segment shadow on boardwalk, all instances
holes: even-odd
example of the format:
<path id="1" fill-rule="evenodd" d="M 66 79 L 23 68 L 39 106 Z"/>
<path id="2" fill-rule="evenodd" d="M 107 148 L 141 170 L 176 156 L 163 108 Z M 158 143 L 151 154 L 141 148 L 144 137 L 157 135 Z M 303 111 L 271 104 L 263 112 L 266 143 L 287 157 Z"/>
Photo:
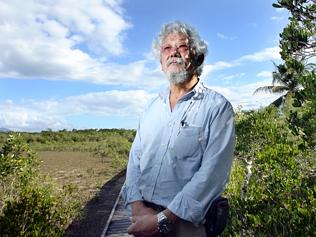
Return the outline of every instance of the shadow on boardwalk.
<path id="1" fill-rule="evenodd" d="M 126 171 L 124 170 L 118 174 L 105 184 L 97 195 L 89 201 L 85 207 L 81 218 L 77 220 L 73 221 L 66 231 L 64 237 L 100 237 L 108 219 L 110 215 L 113 206 L 114 206 L 116 199 L 125 180 L 125 175 Z"/>

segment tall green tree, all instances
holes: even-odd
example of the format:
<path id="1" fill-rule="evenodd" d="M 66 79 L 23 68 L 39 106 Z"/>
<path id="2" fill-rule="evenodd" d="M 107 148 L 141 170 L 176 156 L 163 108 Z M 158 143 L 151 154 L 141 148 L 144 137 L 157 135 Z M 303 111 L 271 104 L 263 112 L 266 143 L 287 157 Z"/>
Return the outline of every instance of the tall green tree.
<path id="1" fill-rule="evenodd" d="M 316 66 L 314 62 L 316 62 L 316 0 L 279 0 L 273 4 L 273 7 L 286 9 L 290 12 L 289 22 L 280 35 L 280 39 L 279 44 L 281 51 L 280 53 L 283 63 L 277 66 L 275 72 L 273 72 L 273 79 L 275 80 L 280 78 L 293 85 L 297 85 L 301 88 L 293 90 L 293 105 L 296 109 L 291 110 L 289 117 L 290 126 L 293 132 L 297 134 L 301 134 L 305 140 L 308 146 L 314 148 L 316 143 Z"/>

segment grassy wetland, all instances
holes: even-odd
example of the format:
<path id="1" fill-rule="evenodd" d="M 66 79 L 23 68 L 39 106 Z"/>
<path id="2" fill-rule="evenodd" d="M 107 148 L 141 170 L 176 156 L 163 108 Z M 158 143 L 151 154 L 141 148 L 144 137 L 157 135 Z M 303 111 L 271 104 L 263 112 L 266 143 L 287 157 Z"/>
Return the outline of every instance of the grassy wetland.
<path id="1" fill-rule="evenodd" d="M 60 131 L 54 132 L 49 130 L 38 133 L 0 133 L 1 160 L 0 165 L 0 236 L 61 236 L 71 221 L 79 216 L 85 204 L 96 195 L 103 185 L 126 167 L 128 154 L 135 132 L 131 130 L 115 129 L 94 130 L 86 130 Z"/>

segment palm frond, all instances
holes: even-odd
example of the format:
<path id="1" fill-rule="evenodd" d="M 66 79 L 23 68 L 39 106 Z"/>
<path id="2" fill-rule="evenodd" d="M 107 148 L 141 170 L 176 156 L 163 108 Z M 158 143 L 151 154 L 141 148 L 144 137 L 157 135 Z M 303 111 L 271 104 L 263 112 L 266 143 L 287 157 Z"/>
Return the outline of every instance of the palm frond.
<path id="1" fill-rule="evenodd" d="M 273 90 L 272 88 L 272 93 L 282 93 L 286 91 L 289 91 L 289 88 L 286 86 L 274 86 Z"/>
<path id="2" fill-rule="evenodd" d="M 281 93 L 287 91 L 288 91 L 289 88 L 286 86 L 276 86 L 273 85 L 269 86 L 265 86 L 257 88 L 253 93 L 253 95 L 254 95 L 260 92 L 271 93 Z"/>
<path id="3" fill-rule="evenodd" d="M 264 87 L 260 87 L 256 89 L 253 93 L 253 95 L 254 95 L 260 92 L 263 92 L 268 93 L 266 92 L 272 93 L 272 90 L 274 86 L 262 86 Z"/>

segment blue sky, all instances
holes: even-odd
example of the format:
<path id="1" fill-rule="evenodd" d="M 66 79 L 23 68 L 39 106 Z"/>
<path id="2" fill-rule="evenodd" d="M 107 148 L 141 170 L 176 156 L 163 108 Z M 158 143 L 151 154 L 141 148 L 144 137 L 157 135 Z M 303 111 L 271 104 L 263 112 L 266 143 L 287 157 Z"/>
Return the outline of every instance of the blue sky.
<path id="1" fill-rule="evenodd" d="M 201 79 L 207 86 L 223 94 L 233 104 L 234 108 L 254 109 L 267 105 L 279 96 L 264 94 L 251 95 L 258 86 L 269 85 L 272 79 L 273 62 L 280 62 L 278 42 L 279 34 L 287 23 L 287 12 L 273 8 L 271 0 L 245 0 L 235 1 L 229 0 L 213 1 L 209 0 L 195 1 L 163 0 L 157 1 L 133 0 L 64 0 L 56 1 L 46 0 L 10 1 L 0 0 L 0 128 L 6 128 L 17 131 L 41 131 L 49 128 L 55 130 L 63 129 L 108 128 L 136 128 L 138 118 L 147 102 L 168 84 L 160 70 L 160 66 L 152 54 L 151 49 L 152 42 L 163 24 L 175 20 L 183 21 L 195 27 L 203 39 L 208 42 L 209 50 Z"/>

